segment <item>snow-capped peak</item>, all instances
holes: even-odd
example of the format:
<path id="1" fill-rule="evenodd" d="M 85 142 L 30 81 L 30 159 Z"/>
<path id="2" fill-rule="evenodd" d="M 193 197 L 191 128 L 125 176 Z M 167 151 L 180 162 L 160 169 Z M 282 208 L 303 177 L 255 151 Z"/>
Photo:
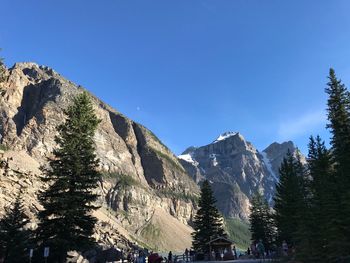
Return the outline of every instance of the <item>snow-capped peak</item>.
<path id="1" fill-rule="evenodd" d="M 220 134 L 220 136 L 213 142 L 216 143 L 220 141 L 224 140 L 228 138 L 238 134 L 238 132 L 226 132 L 222 134 Z"/>

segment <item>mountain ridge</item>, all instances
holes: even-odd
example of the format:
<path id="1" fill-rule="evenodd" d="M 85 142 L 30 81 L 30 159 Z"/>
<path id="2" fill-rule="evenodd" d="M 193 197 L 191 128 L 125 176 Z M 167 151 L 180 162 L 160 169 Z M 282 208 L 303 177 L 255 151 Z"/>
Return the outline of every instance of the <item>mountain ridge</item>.
<path id="1" fill-rule="evenodd" d="M 96 145 L 96 154 L 100 161 L 100 169 L 105 175 L 100 186 L 96 191 L 100 194 L 99 203 L 103 206 L 99 212 L 101 224 L 108 224 L 104 218 L 112 217 L 120 229 L 125 229 L 129 236 L 144 243 L 146 237 L 148 245 L 162 249 L 181 250 L 191 245 L 191 230 L 189 226 L 196 210 L 196 204 L 189 196 L 198 196 L 199 188 L 187 174 L 173 153 L 149 130 L 142 125 L 135 122 L 103 102 L 95 96 L 91 95 L 92 100 L 96 114 L 101 121 L 94 138 Z M 37 202 L 35 192 L 44 187 L 39 180 L 40 170 L 27 171 L 25 166 L 21 168 L 19 173 L 16 169 L 16 163 L 33 161 L 37 167 L 47 164 L 47 158 L 56 145 L 54 139 L 56 133 L 56 127 L 64 121 L 65 116 L 63 111 L 71 102 L 73 97 L 86 89 L 66 79 L 49 67 L 39 65 L 35 63 L 16 63 L 13 67 L 7 70 L 5 83 L 1 83 L 0 102 L 0 143 L 11 149 L 3 154 L 2 161 L 6 164 L 0 170 L 0 181 L 2 185 L 2 190 L 0 194 L 0 207 L 7 205 L 24 184 L 24 198 L 32 201 L 26 205 L 35 225 L 35 219 L 34 215 L 40 207 Z M 161 218 L 173 218 L 172 222 L 181 230 L 182 235 L 174 239 L 173 233 L 160 225 L 159 218 L 155 218 L 154 214 Z M 151 224 L 158 228 L 162 235 L 161 241 L 155 236 L 151 238 L 144 236 L 147 228 Z M 20 174 L 26 174 L 24 182 Z M 106 213 L 110 216 L 101 216 Z M 101 242 L 110 242 L 102 239 Z"/>
<path id="2" fill-rule="evenodd" d="M 100 169 L 104 175 L 97 191 L 100 196 L 98 201 L 101 208 L 95 213 L 99 220 L 95 236 L 100 243 L 110 245 L 114 242 L 121 242 L 127 247 L 127 239 L 149 244 L 152 248 L 180 251 L 191 246 L 191 223 L 197 208 L 196 200 L 199 194 L 199 183 L 205 179 L 211 180 L 214 193 L 218 200 L 218 207 L 224 216 L 248 220 L 250 199 L 254 191 L 263 189 L 270 202 L 274 189 L 274 184 L 277 179 L 273 176 L 286 148 L 289 144 L 272 144 L 265 149 L 265 155 L 260 152 L 238 132 L 227 132 L 220 135 L 216 140 L 204 146 L 187 148 L 183 153 L 192 159 L 185 160 L 177 157 L 146 127 L 130 119 L 90 93 L 96 114 L 101 121 L 94 138 L 96 143 L 96 153 L 100 161 Z M 0 84 L 0 143 L 7 146 L 8 150 L 0 154 L 0 182 L 2 186 L 0 193 L 0 209 L 15 199 L 17 191 L 23 191 L 28 212 L 32 217 L 34 229 L 36 223 L 35 214 L 41 208 L 36 199 L 36 192 L 46 187 L 39 180 L 41 165 L 47 165 L 47 159 L 56 145 L 54 139 L 56 133 L 56 127 L 64 121 L 64 110 L 70 103 L 73 97 L 86 89 L 65 78 L 51 68 L 28 62 L 16 64 L 6 72 L 6 81 Z M 118 235 L 114 233 L 117 228 Z"/>
<path id="3" fill-rule="evenodd" d="M 256 149 L 253 144 L 245 140 L 244 136 L 238 132 L 233 132 L 229 131 L 219 135 L 212 143 L 197 147 L 191 146 L 178 156 L 180 161 L 187 171 L 198 184 L 206 178 L 211 182 L 219 209 L 224 216 L 233 218 L 237 217 L 246 221 L 249 216 L 249 211 L 250 201 L 254 193 L 258 191 L 264 193 L 266 199 L 272 204 L 275 189 L 275 185 L 278 181 L 278 170 L 283 158 L 289 149 L 293 154 L 297 154 L 298 150 L 291 141 L 280 143 L 274 142 L 267 147 L 261 152 Z"/>

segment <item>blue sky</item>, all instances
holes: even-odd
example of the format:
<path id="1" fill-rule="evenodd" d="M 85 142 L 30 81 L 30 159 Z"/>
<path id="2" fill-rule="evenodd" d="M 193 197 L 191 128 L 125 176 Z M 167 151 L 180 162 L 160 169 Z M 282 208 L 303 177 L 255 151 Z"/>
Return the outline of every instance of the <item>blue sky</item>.
<path id="1" fill-rule="evenodd" d="M 191 145 L 200 146 L 211 142 L 221 133 L 227 131 L 239 131 L 260 150 L 275 141 L 293 140 L 305 153 L 309 134 L 319 134 L 326 140 L 329 136 L 325 128 L 326 96 L 324 92 L 329 67 L 334 67 L 338 75 L 345 83 L 350 85 L 350 1 L 294 0 L 287 1 L 271 0 L 213 0 L 209 1 L 183 0 L 151 0 L 147 1 L 119 0 L 84 1 L 80 0 L 32 1 L 2 0 L 1 7 L 0 46 L 8 66 L 19 61 L 32 61 L 49 66 L 76 83 L 81 85 L 124 114 L 148 127 L 177 154 Z"/>

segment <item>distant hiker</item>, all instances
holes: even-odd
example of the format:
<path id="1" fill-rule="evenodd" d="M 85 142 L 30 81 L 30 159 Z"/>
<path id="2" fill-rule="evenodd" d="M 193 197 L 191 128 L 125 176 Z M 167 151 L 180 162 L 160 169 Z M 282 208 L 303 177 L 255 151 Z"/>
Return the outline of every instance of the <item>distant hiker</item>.
<path id="1" fill-rule="evenodd" d="M 263 244 L 262 239 L 260 239 L 258 244 L 257 245 L 257 250 L 260 258 L 264 258 L 265 256 L 265 248 Z"/>
<path id="2" fill-rule="evenodd" d="M 237 253 L 236 248 L 237 247 L 233 246 L 233 251 L 234 259 L 237 259 Z"/>
<path id="3" fill-rule="evenodd" d="M 247 250 L 247 255 L 250 255 L 251 253 L 249 246 Z"/>
<path id="4" fill-rule="evenodd" d="M 195 253 L 195 251 L 191 249 L 190 250 L 189 252 L 190 256 L 190 260 L 191 262 L 194 261 Z"/>
<path id="5" fill-rule="evenodd" d="M 168 262 L 172 262 L 173 260 L 172 256 L 172 252 L 170 251 L 169 250 L 168 258 Z"/>
<path id="6" fill-rule="evenodd" d="M 185 252 L 186 262 L 190 261 L 189 260 L 189 251 L 186 247 Z"/>
<path id="7" fill-rule="evenodd" d="M 145 254 L 144 251 L 140 250 L 142 251 L 139 251 L 139 254 L 137 259 L 137 263 L 145 263 L 146 262 L 145 258 Z"/>
<path id="8" fill-rule="evenodd" d="M 129 263 L 133 262 L 133 255 L 130 251 L 127 256 L 127 260 Z"/>
<path id="9" fill-rule="evenodd" d="M 284 240 L 282 244 L 282 247 L 283 255 L 286 256 L 288 255 L 288 245 L 286 241 Z"/>
<path id="10" fill-rule="evenodd" d="M 253 241 L 250 247 L 251 247 L 251 252 L 254 257 L 257 257 L 257 254 L 256 243 L 254 242 Z"/>

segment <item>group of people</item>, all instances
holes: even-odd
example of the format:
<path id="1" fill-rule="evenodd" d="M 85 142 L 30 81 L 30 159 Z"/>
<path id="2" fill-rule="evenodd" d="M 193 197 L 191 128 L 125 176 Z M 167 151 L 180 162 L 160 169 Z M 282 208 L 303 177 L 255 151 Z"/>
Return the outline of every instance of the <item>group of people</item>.
<path id="1" fill-rule="evenodd" d="M 256 258 L 261 258 L 270 257 L 277 253 L 278 248 L 276 246 L 276 249 L 272 250 L 266 250 L 262 240 L 261 239 L 257 242 L 253 242 L 248 248 L 246 252 L 246 255 L 255 257 Z M 283 240 L 282 245 L 280 248 L 281 253 L 283 256 L 287 256 L 289 252 L 289 248 L 287 242 Z"/>
<path id="2" fill-rule="evenodd" d="M 234 245 L 233 248 L 228 250 L 227 248 L 219 250 L 212 250 L 211 252 L 210 259 L 213 260 L 219 261 L 222 260 L 230 260 L 237 259 L 238 256 L 237 255 L 236 247 Z"/>
<path id="3" fill-rule="evenodd" d="M 163 257 L 157 253 L 155 253 L 151 252 L 148 257 L 148 263 L 156 263 L 165 262 L 170 263 L 189 262 L 193 261 L 193 259 L 194 251 L 190 249 L 189 251 L 186 247 L 186 249 L 183 255 L 173 255 L 172 251 L 169 251 L 169 252 L 167 257 Z M 143 263 L 141 262 L 136 262 L 139 263 Z"/>
<path id="4" fill-rule="evenodd" d="M 265 258 L 265 257 L 267 254 L 265 250 L 265 247 L 261 239 L 257 242 L 252 242 L 252 243 L 249 248 L 248 246 L 247 253 L 247 255 L 252 255 L 257 258 Z"/>
<path id="5" fill-rule="evenodd" d="M 146 258 L 148 255 L 147 251 L 141 250 L 137 251 L 129 251 L 126 258 L 128 262 L 129 263 L 146 263 Z"/>

